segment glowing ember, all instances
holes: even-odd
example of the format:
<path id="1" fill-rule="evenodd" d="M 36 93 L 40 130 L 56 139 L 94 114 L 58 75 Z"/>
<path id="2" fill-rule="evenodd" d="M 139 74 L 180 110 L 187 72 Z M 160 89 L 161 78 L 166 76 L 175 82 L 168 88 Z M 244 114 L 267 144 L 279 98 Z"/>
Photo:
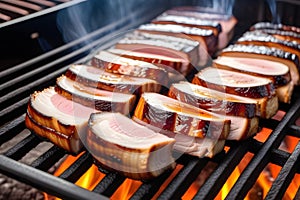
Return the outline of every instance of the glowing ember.
<path id="1" fill-rule="evenodd" d="M 75 184 L 81 187 L 86 189 L 91 190 L 96 186 L 105 175 L 99 172 L 98 168 L 94 165 L 92 165 L 77 181 Z M 66 157 L 66 158 L 63 162 L 54 173 L 55 176 L 58 176 L 64 172 L 67 168 L 71 166 L 73 162 L 74 162 L 85 152 L 82 152 L 82 153 L 75 157 L 70 155 Z M 59 199 L 46 194 L 45 195 L 45 199 Z"/>
<path id="2" fill-rule="evenodd" d="M 281 171 L 281 167 L 270 163 L 265 168 L 260 175 L 253 187 L 248 193 L 245 199 L 248 200 L 265 198 L 272 185 L 273 182 Z M 239 164 L 234 170 L 225 183 L 215 199 L 225 199 L 227 195 L 243 171 L 254 156 L 252 153 L 246 153 L 245 155 Z M 199 190 L 199 189 L 217 166 L 217 164 L 212 162 L 208 162 L 207 166 L 203 169 L 195 181 L 181 198 L 181 199 L 186 200 L 192 199 Z M 98 169 L 94 164 L 75 184 L 91 191 L 101 180 L 105 175 L 98 171 Z M 118 188 L 110 198 L 116 200 L 129 199 L 140 186 L 143 182 L 129 179 L 125 179 L 121 186 Z M 283 197 L 284 200 L 288 200 L 293 199 L 300 185 L 300 175 L 296 174 Z M 292 153 L 299 139 L 291 136 L 286 136 L 280 147 L 281 150 Z M 156 199 L 184 166 L 178 164 L 175 169 L 159 189 L 152 199 Z M 57 170 L 54 175 L 58 176 L 74 162 L 80 155 L 76 157 L 68 156 L 66 159 Z M 262 128 L 262 130 L 253 138 L 261 142 L 265 142 L 272 132 L 272 130 L 267 128 Z M 284 113 L 280 113 L 273 119 L 282 120 Z M 49 196 L 49 195 L 45 195 L 45 199 L 56 199 Z M 231 147 L 225 147 L 226 153 Z M 300 118 L 298 122 L 300 125 Z"/>
<path id="3" fill-rule="evenodd" d="M 129 199 L 129 198 L 138 188 L 142 183 L 141 181 L 138 181 L 130 179 L 126 179 L 123 183 L 116 191 L 111 197 L 110 199 L 113 200 L 125 200 Z"/>

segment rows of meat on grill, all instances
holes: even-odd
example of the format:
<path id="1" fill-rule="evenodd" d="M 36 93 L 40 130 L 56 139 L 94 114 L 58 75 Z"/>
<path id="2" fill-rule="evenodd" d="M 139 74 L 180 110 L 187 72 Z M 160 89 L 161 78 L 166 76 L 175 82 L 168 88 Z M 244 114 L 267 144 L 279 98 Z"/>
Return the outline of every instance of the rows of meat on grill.
<path id="1" fill-rule="evenodd" d="M 142 25 L 119 40 L 115 46 L 105 50 L 99 50 L 87 64 L 73 64 L 68 68 L 67 72 L 57 79 L 56 85 L 33 93 L 28 104 L 26 119 L 26 126 L 37 134 L 71 153 L 76 154 L 85 149 L 91 152 L 98 164 L 110 170 L 115 170 L 128 177 L 135 179 L 146 179 L 158 176 L 166 170 L 174 168 L 176 160 L 171 152 L 175 151 L 199 157 L 212 157 L 224 149 L 225 140 L 243 140 L 253 136 L 259 131 L 259 118 L 269 119 L 276 114 L 279 102 L 289 103 L 294 87 L 299 84 L 300 29 L 295 27 L 261 22 L 254 25 L 234 44 L 227 46 L 235 23 L 234 17 L 227 19 L 223 16 L 205 14 L 180 8 L 168 10 L 148 24 Z M 193 78 L 187 81 L 186 77 L 192 73 Z M 212 55 L 218 55 L 215 60 L 211 60 Z"/>

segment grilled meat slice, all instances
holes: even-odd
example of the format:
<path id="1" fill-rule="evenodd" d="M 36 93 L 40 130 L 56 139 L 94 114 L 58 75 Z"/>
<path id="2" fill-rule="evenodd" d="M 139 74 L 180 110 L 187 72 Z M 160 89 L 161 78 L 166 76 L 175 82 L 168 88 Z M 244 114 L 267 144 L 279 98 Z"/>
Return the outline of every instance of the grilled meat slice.
<path id="1" fill-rule="evenodd" d="M 163 34 L 167 35 L 172 36 L 187 38 L 187 36 L 199 42 L 200 43 L 200 47 L 204 49 L 205 50 L 200 51 L 199 52 L 201 56 L 205 51 L 206 50 L 210 55 L 213 55 L 216 51 L 218 40 L 215 36 L 212 30 L 202 29 L 194 27 L 183 26 L 179 25 L 171 24 L 144 24 L 146 25 L 142 25 L 137 29 L 140 31 L 156 34 Z"/>
<path id="2" fill-rule="evenodd" d="M 272 48 L 273 47 L 277 48 L 289 53 L 294 54 L 297 60 L 300 60 L 300 44 L 294 41 L 293 42 L 289 41 L 283 40 L 278 39 L 271 35 L 262 32 L 258 30 L 257 31 L 253 31 L 247 32 L 240 38 L 238 39 L 237 44 L 248 45 L 264 46 Z M 297 67 L 292 73 L 298 72 L 299 74 L 299 66 L 297 66 Z M 294 84 L 300 84 L 296 81 L 298 80 L 293 80 Z"/>
<path id="3" fill-rule="evenodd" d="M 116 92 L 112 92 L 89 87 L 82 84 L 74 81 L 70 79 L 63 75 L 57 79 L 57 83 L 55 88 L 56 92 L 70 100 L 95 109 L 102 111 L 110 111 L 119 112 L 124 114 L 128 114 L 133 108 L 136 99 L 135 95 L 118 93 Z"/>
<path id="4" fill-rule="evenodd" d="M 90 87 L 97 88 L 109 91 L 116 92 L 132 94 L 140 95 L 144 92 L 159 92 L 162 86 L 155 81 L 147 78 L 128 77 L 128 76 L 115 74 L 106 72 L 102 69 L 90 66 L 84 65 L 71 65 L 66 72 L 66 76 L 71 79 L 78 82 Z"/>
<path id="5" fill-rule="evenodd" d="M 276 24 L 268 22 L 259 22 L 255 24 L 250 28 L 250 30 L 254 30 L 269 29 L 278 30 L 287 31 L 291 31 L 296 33 L 300 33 L 300 28 L 298 27 L 288 25 L 280 24 Z"/>
<path id="6" fill-rule="evenodd" d="M 230 130 L 227 140 L 240 140 L 245 139 L 257 133 L 258 129 L 259 121 L 257 117 L 255 117 L 256 111 L 256 102 L 252 99 L 228 94 L 213 90 L 197 85 L 192 84 L 187 82 L 180 82 L 182 83 L 173 84 L 169 91 L 169 96 L 185 103 L 207 110 L 214 113 L 217 113 L 230 120 L 231 121 Z"/>
<path id="7" fill-rule="evenodd" d="M 188 104 L 207 110 L 211 112 L 220 114 L 224 115 L 237 116 L 249 118 L 255 117 L 258 112 L 256 109 L 257 108 L 256 104 L 257 102 L 253 99 L 230 94 L 221 92 L 214 90 L 198 85 L 192 84 L 188 82 L 173 83 L 171 87 L 170 87 L 168 95 L 173 98 Z"/>
<path id="8" fill-rule="evenodd" d="M 294 86 L 291 81 L 291 77 L 288 66 L 282 63 L 272 61 L 253 58 L 245 58 L 233 57 L 219 56 L 214 62 L 215 67 L 228 70 L 237 71 L 249 74 L 256 76 L 267 78 L 271 80 L 276 89 L 276 93 L 278 97 L 279 101 L 286 103 L 290 103 L 292 93 Z"/>
<path id="9" fill-rule="evenodd" d="M 262 46 L 273 47 L 278 48 L 296 55 L 297 55 L 299 60 L 300 56 L 300 44 L 294 41 L 281 40 L 273 36 L 258 30 L 254 30 L 256 31 L 249 31 L 243 34 L 243 36 L 238 39 L 237 44 L 252 45 Z"/>
<path id="10" fill-rule="evenodd" d="M 69 100 L 55 92 L 54 87 L 50 87 L 40 92 L 36 92 L 31 95 L 28 105 L 27 112 L 27 120 L 26 124 L 28 128 L 34 130 L 39 135 L 48 139 L 55 144 L 64 149 L 71 152 L 76 153 L 81 149 L 82 145 L 79 138 L 79 134 L 86 132 L 87 122 L 91 113 L 95 112 L 95 110 Z"/>
<path id="11" fill-rule="evenodd" d="M 181 58 L 175 58 L 168 56 L 162 55 L 161 56 L 159 52 L 154 51 L 151 53 L 142 52 L 136 51 L 129 51 L 120 49 L 116 49 L 115 48 L 111 49 L 108 49 L 107 51 L 114 54 L 124 57 L 130 58 L 136 60 L 140 60 L 142 61 L 160 65 L 162 67 L 167 71 L 170 73 L 173 73 L 175 69 L 177 71 L 185 76 L 191 71 L 192 67 L 190 63 L 186 60 Z"/>
<path id="12" fill-rule="evenodd" d="M 75 135 L 69 135 L 59 132 L 54 129 L 44 126 L 34 120 L 32 116 L 27 112 L 25 119 L 25 123 L 28 129 L 32 130 L 35 133 L 41 137 L 46 139 L 63 149 L 75 155 L 82 151 L 83 145 L 80 139 L 75 137 L 73 136 Z"/>
<path id="13" fill-rule="evenodd" d="M 203 29 L 214 31 L 213 32 L 215 39 L 217 45 L 218 43 L 219 35 L 222 30 L 220 23 L 215 21 L 211 21 L 200 19 L 195 18 L 191 17 L 174 15 L 168 15 L 165 13 L 155 19 L 150 23 L 155 24 L 171 24 L 183 26 L 188 27 Z M 211 54 L 216 53 L 214 52 L 218 49 L 215 47 L 210 46 L 207 48 L 213 48 Z"/>
<path id="14" fill-rule="evenodd" d="M 205 64 L 207 61 L 207 57 L 205 57 L 206 54 L 202 55 L 199 51 L 201 50 L 198 42 L 188 37 L 177 37 L 173 35 L 169 35 L 158 33 L 154 33 L 136 30 L 132 33 L 126 35 L 126 37 L 120 40 L 115 46 L 115 48 L 129 51 L 133 51 L 145 53 L 156 54 L 173 58 L 181 59 L 185 60 L 193 65 L 197 65 L 199 63 Z"/>
<path id="15" fill-rule="evenodd" d="M 300 65 L 298 57 L 294 54 L 289 52 L 284 51 L 280 49 L 272 47 L 250 45 L 234 44 L 236 45 L 231 45 L 223 50 L 221 53 L 221 56 L 240 57 L 255 58 L 259 59 L 275 61 L 276 62 L 280 62 L 288 66 L 289 66 L 290 71 L 292 80 L 295 85 L 299 85 L 299 73 Z"/>
<path id="16" fill-rule="evenodd" d="M 263 118 L 269 118 L 273 116 L 277 112 L 278 108 L 278 98 L 275 92 L 274 86 L 271 80 L 264 78 L 257 77 L 243 73 L 230 71 L 222 69 L 212 68 L 214 67 L 208 67 L 196 74 L 192 82 L 198 85 L 222 92 L 241 96 L 250 98 L 257 101 L 257 115 Z"/>
<path id="17" fill-rule="evenodd" d="M 173 132 L 196 137 L 201 138 L 207 138 L 205 137 L 216 139 L 226 139 L 228 135 L 230 127 L 230 121 L 225 119 L 205 110 L 201 109 L 195 107 L 190 105 L 162 95 L 155 93 L 144 93 L 141 97 L 134 113 L 133 119 L 136 119 L 142 121 L 162 130 L 159 131 L 166 132 Z"/>
<path id="18" fill-rule="evenodd" d="M 112 113 L 104 112 L 102 113 L 96 113 L 91 115 L 88 125 L 89 129 L 88 133 L 86 136 L 86 143 L 88 149 L 96 160 L 103 166 L 111 170 L 116 171 L 132 179 L 150 179 L 158 176 L 167 170 L 175 167 L 175 162 L 172 156 L 172 151 L 175 140 L 159 133 L 153 131 L 145 127 L 138 124 L 132 120 L 119 113 Z"/>
<path id="19" fill-rule="evenodd" d="M 273 36 L 278 39 L 283 40 L 292 41 L 296 41 L 299 45 L 300 43 L 300 33 L 298 33 L 290 31 L 286 31 L 270 29 L 262 29 L 258 30 L 261 31 L 261 32 L 269 34 Z"/>
<path id="20" fill-rule="evenodd" d="M 226 140 L 221 140 L 211 139 L 207 137 L 203 139 L 204 138 L 200 138 L 178 133 L 162 131 L 169 137 L 174 138 L 176 141 L 174 145 L 174 149 L 180 152 L 194 156 L 201 158 L 204 157 L 213 157 L 224 149 L 225 141 Z M 153 130 L 157 132 L 162 132 L 161 129 L 160 129 L 155 126 L 154 126 L 136 118 L 134 118 L 134 121 Z"/>
<path id="21" fill-rule="evenodd" d="M 168 75 L 166 70 L 150 63 L 119 56 L 108 52 L 106 51 L 102 51 L 93 57 L 93 58 L 91 62 L 93 66 L 101 68 L 108 72 L 116 74 L 131 76 L 141 78 L 149 78 L 158 82 L 159 83 L 163 85 L 168 85 Z"/>
<path id="22" fill-rule="evenodd" d="M 203 29 L 208 29 L 213 31 L 215 36 L 216 36 L 217 38 L 221 31 L 222 33 L 222 28 L 219 22 L 202 19 L 180 15 L 174 15 L 165 13 L 159 16 L 150 23 L 157 24 L 176 24 L 180 25 L 185 26 L 195 27 Z"/>
<path id="23" fill-rule="evenodd" d="M 264 78 L 257 77 L 250 75 L 238 72 L 231 71 L 223 69 L 219 69 L 211 67 L 207 67 L 196 74 L 193 80 L 193 83 L 209 88 L 217 90 L 223 92 L 241 96 L 255 98 L 272 97 L 275 93 L 275 89 L 273 84 L 272 84 L 271 80 Z"/>
<path id="24" fill-rule="evenodd" d="M 199 19 L 203 20 L 207 20 L 220 23 L 221 27 L 222 27 L 222 31 L 219 35 L 218 49 L 222 49 L 226 47 L 232 38 L 234 34 L 234 28 L 237 22 L 237 20 L 234 16 L 225 14 L 205 13 L 205 12 L 195 9 L 195 7 L 177 7 L 169 10 L 162 14 L 171 15 L 173 15 L 190 17 Z"/>

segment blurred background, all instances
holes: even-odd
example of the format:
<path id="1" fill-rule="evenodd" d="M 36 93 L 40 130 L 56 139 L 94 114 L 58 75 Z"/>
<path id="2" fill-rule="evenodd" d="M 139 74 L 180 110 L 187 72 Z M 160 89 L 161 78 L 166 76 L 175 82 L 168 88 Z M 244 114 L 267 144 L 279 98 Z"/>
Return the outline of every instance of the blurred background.
<path id="1" fill-rule="evenodd" d="M 7 21 L 0 19 L 0 71 L 16 65 L 55 49 L 93 32 L 100 28 L 109 24 L 126 16 L 131 15 L 132 20 L 135 20 L 134 12 L 139 9 L 143 9 L 148 12 L 157 7 L 169 7 L 190 5 L 202 7 L 206 12 L 233 14 L 238 20 L 235 37 L 237 37 L 257 21 L 271 21 L 300 26 L 300 8 L 299 1 L 295 0 L 216 0 L 128 0 L 124 1 L 120 0 L 63 0 L 59 1 L 55 0 L 47 0 L 52 3 L 48 5 L 36 3 L 43 10 L 37 11 L 28 9 L 28 14 L 22 14 L 10 12 L 0 7 L 0 13 L 11 16 L 11 20 Z M 8 0 L 4 2 L 10 4 Z"/>

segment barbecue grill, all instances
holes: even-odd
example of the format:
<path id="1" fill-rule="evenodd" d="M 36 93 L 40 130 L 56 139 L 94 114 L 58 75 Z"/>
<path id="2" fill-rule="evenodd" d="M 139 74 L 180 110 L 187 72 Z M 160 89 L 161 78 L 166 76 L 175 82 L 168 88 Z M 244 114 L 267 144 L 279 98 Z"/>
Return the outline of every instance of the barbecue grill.
<path id="1" fill-rule="evenodd" d="M 183 155 L 176 161 L 183 166 L 161 193 L 158 199 L 180 199 L 201 172 L 210 161 L 218 165 L 196 194 L 193 199 L 214 199 L 218 194 L 224 184 L 237 166 L 247 153 L 253 154 L 253 157 L 228 193 L 227 199 L 243 199 L 251 189 L 259 176 L 268 164 L 272 163 L 281 167 L 279 174 L 274 181 L 267 195 L 267 199 L 281 199 L 293 178 L 295 174 L 300 174 L 300 142 L 291 153 L 278 148 L 286 136 L 292 136 L 298 141 L 300 137 L 300 127 L 294 123 L 300 116 L 300 90 L 296 88 L 293 95 L 291 104 L 280 104 L 280 110 L 287 112 L 281 120 L 270 119 L 261 121 L 260 126 L 274 130 L 264 143 L 252 138 L 239 142 L 226 142 L 227 151 L 224 150 L 212 159 L 206 158 L 201 159 L 187 155 Z M 54 84 L 57 77 L 65 72 L 69 64 L 77 62 L 85 62 L 91 58 L 93 50 L 108 48 L 115 44 L 123 35 L 119 33 L 135 28 L 139 25 L 147 22 L 167 9 L 183 3 L 179 1 L 163 1 L 158 4 L 156 0 L 150 2 L 131 13 L 105 23 L 99 23 L 95 29 L 77 38 L 73 38 L 66 42 L 60 42 L 60 46 L 41 53 L 33 58 L 14 66 L 9 65 L 0 71 L 1 104 L 0 123 L 0 146 L 27 131 L 24 121 L 29 95 L 36 90 L 40 90 Z M 12 178 L 25 183 L 56 197 L 70 199 L 104 199 L 110 197 L 126 179 L 117 173 L 109 172 L 104 169 L 98 168 L 101 172 L 105 173 L 105 177 L 90 191 L 73 184 L 93 165 L 92 155 L 85 151 L 80 157 L 58 177 L 52 175 L 47 172 L 51 167 L 68 153 L 54 145 L 30 164 L 24 164 L 18 161 L 44 140 L 31 133 L 0 156 L 0 172 Z M 234 40 L 252 24 L 257 21 L 271 20 L 271 14 L 265 2 L 259 0 L 244 2 L 236 0 L 233 11 L 239 22 L 236 28 Z M 58 16 L 59 12 L 69 8 L 75 5 L 80 6 L 84 5 L 84 1 L 72 1 L 65 3 L 60 2 L 50 10 L 36 11 L 0 24 L 0 32 L 20 28 L 36 19 L 42 20 L 50 17 Z M 283 23 L 300 26 L 299 15 L 296 11 L 300 9 L 300 2 L 289 0 L 285 1 L 281 0 L 276 3 Z M 153 180 L 143 182 L 130 199 L 151 199 L 169 176 L 171 172 L 167 172 Z M 248 4 L 252 4 L 247 8 L 248 14 L 237 8 L 245 8 Z M 300 198 L 300 189 L 298 189 L 294 199 Z M 192 5 L 200 2 L 192 1 L 186 1 Z M 112 40 L 111 34 L 116 35 Z M 210 1 L 199 1 L 205 3 Z M 250 13 L 254 16 L 249 17 Z"/>

